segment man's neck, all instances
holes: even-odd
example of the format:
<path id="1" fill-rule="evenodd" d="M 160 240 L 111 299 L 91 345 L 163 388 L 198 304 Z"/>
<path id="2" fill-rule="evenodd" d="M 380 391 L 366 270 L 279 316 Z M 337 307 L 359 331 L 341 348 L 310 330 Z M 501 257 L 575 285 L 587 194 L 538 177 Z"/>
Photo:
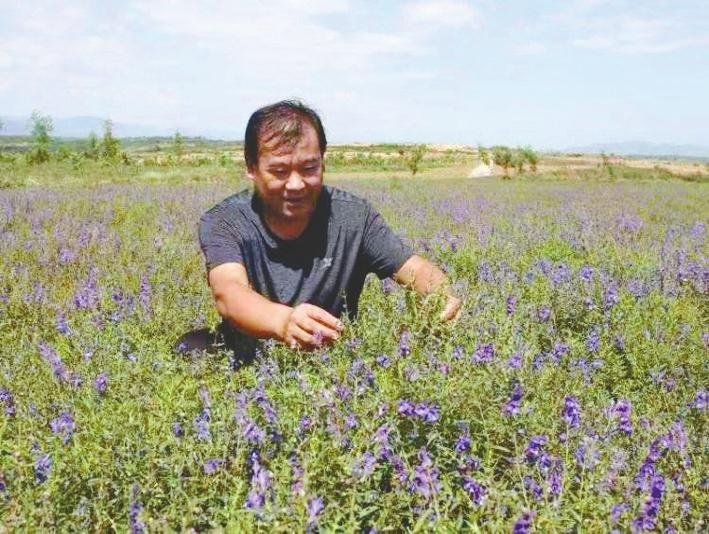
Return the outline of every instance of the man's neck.
<path id="1" fill-rule="evenodd" d="M 310 221 L 310 218 L 301 221 L 285 220 L 273 217 L 266 213 L 264 213 L 264 221 L 269 230 L 279 238 L 285 240 L 291 240 L 296 239 L 301 236 L 306 229 Z"/>

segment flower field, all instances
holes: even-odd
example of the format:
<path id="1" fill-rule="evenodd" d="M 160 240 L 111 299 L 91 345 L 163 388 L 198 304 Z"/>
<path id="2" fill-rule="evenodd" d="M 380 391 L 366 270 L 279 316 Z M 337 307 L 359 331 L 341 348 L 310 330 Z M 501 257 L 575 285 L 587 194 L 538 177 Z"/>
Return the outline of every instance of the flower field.
<path id="1" fill-rule="evenodd" d="M 255 364 L 242 366 L 227 355 L 174 355 L 172 345 L 187 330 L 217 323 L 196 238 L 196 224 L 202 212 L 247 183 L 151 185 L 128 184 L 81 188 L 31 188 L 0 191 L 0 526 L 0 531 L 81 530 L 154 531 L 222 528 L 228 531 L 491 531 L 496 532 L 705 531 L 708 507 L 709 267 L 707 260 L 707 186 L 701 183 L 424 180 L 378 180 L 333 183 L 368 198 L 415 250 L 441 264 L 466 302 L 457 324 L 438 322 L 442 298 L 424 300 L 388 281 L 369 280 L 360 304 L 360 316 L 335 346 L 310 354 L 270 344 Z"/>

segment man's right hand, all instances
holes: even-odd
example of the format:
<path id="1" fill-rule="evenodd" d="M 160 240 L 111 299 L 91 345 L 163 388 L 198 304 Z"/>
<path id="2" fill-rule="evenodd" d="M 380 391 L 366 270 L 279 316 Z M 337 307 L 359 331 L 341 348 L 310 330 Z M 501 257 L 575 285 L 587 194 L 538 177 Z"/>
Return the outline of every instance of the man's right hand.
<path id="1" fill-rule="evenodd" d="M 290 347 L 311 350 L 321 346 L 330 344 L 339 338 L 340 333 L 344 329 L 341 321 L 320 307 L 307 303 L 303 303 L 294 307 L 286 317 L 283 326 L 281 340 Z"/>

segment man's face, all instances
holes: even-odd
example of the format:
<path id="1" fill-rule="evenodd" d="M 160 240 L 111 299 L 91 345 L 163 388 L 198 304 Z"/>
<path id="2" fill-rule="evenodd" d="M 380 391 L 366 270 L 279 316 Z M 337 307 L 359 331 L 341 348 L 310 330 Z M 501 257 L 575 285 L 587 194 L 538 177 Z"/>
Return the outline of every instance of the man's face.
<path id="1" fill-rule="evenodd" d="M 314 211 L 322 187 L 324 166 L 316 130 L 305 121 L 301 126 L 301 137 L 294 143 L 287 143 L 274 139 L 265 145 L 261 144 L 257 164 L 247 171 L 248 177 L 253 181 L 268 218 L 282 224 L 292 223 L 296 224 L 308 222 Z"/>

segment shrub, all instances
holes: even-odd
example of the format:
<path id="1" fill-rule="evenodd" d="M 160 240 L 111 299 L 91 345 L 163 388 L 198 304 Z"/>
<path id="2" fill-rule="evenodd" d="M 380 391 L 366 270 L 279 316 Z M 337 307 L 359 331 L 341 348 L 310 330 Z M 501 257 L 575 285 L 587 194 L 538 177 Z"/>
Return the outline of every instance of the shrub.
<path id="1" fill-rule="evenodd" d="M 32 114 L 30 120 L 32 127 L 32 145 L 26 157 L 29 164 L 39 164 L 49 161 L 50 155 L 51 132 L 53 131 L 53 123 L 51 117 L 41 115 L 36 109 Z"/>

